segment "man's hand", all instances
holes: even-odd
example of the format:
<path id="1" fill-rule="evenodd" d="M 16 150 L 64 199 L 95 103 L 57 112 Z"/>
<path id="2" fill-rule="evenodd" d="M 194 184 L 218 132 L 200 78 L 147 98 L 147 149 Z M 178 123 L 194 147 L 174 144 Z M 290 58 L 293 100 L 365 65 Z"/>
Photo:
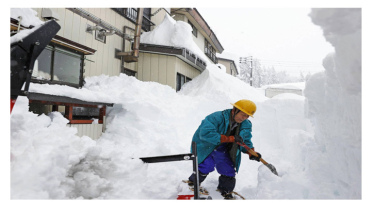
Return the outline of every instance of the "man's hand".
<path id="1" fill-rule="evenodd" d="M 243 144 L 244 143 L 243 139 L 240 135 L 236 135 L 234 136 L 235 140 L 235 143 L 239 143 Z"/>
<path id="2" fill-rule="evenodd" d="M 230 136 L 221 135 L 221 143 L 242 143 L 242 144 L 244 143 L 243 139 L 240 135 Z"/>
<path id="3" fill-rule="evenodd" d="M 257 152 L 256 152 L 258 156 L 259 157 L 256 157 L 253 155 L 252 154 L 249 158 L 250 160 L 254 160 L 259 162 L 261 157 L 261 154 Z"/>

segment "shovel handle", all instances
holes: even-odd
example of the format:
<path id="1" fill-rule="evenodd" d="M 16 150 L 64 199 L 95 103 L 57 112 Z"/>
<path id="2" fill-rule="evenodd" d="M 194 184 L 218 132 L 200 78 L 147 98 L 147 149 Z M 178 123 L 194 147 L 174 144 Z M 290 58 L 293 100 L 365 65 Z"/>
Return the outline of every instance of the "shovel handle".
<path id="1" fill-rule="evenodd" d="M 257 157 L 258 157 L 257 153 L 251 149 L 246 145 L 243 143 L 236 143 L 239 145 L 244 147 L 248 152 L 249 153 L 254 156 Z M 265 165 L 269 164 L 264 160 L 261 158 L 260 157 L 260 161 Z"/>

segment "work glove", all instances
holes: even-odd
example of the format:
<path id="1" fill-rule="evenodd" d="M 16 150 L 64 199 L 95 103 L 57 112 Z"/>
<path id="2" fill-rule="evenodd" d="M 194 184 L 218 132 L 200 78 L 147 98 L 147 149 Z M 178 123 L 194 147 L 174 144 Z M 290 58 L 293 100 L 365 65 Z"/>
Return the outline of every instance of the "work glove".
<path id="1" fill-rule="evenodd" d="M 261 154 L 257 152 L 256 152 L 258 156 L 258 157 L 253 156 L 255 155 L 250 155 L 249 158 L 250 160 L 254 160 L 259 162 L 261 157 Z"/>
<path id="2" fill-rule="evenodd" d="M 234 136 L 235 140 L 235 143 L 239 143 L 243 144 L 244 143 L 243 139 L 240 135 L 236 135 Z"/>
<path id="3" fill-rule="evenodd" d="M 234 143 L 235 142 L 235 138 L 236 137 L 232 136 L 221 135 L 221 140 L 220 138 L 221 143 Z"/>
<path id="4" fill-rule="evenodd" d="M 244 142 L 241 136 L 240 135 L 230 136 L 221 135 L 221 143 L 244 143 Z"/>

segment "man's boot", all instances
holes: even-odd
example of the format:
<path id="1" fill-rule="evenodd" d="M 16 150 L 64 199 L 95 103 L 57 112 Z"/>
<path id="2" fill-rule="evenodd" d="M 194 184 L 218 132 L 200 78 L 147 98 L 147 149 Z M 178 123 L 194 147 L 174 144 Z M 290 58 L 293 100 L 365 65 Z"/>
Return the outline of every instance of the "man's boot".
<path id="1" fill-rule="evenodd" d="M 232 195 L 232 192 L 235 187 L 236 181 L 235 177 L 231 177 L 223 175 L 222 174 L 219 178 L 219 183 L 217 188 L 221 193 L 221 194 L 224 198 L 225 199 L 234 199 Z"/>

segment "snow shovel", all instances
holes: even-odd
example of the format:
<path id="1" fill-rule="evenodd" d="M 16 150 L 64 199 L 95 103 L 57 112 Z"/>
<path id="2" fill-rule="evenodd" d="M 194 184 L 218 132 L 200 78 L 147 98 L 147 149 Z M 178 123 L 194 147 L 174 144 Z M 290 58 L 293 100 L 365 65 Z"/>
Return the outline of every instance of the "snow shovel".
<path id="1" fill-rule="evenodd" d="M 277 172 L 275 167 L 271 164 L 267 163 L 266 161 L 261 158 L 260 157 L 260 161 L 271 170 L 271 172 L 278 176 L 279 176 Z M 237 144 L 245 148 L 250 154 L 256 156 L 254 157 L 258 157 L 257 153 L 255 152 L 246 145 L 243 143 L 238 143 L 237 141 Z"/>

